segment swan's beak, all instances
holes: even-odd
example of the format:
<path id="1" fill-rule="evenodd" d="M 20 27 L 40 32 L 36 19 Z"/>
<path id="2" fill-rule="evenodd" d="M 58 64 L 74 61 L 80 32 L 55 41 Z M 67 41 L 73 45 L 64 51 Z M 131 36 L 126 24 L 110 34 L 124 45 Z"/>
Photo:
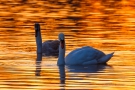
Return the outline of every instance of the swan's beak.
<path id="1" fill-rule="evenodd" d="M 65 40 L 64 42 L 64 40 L 60 40 L 61 48 L 64 49 Z"/>
<path id="2" fill-rule="evenodd" d="M 35 23 L 35 37 L 37 37 L 37 34 L 40 29 L 40 24 L 39 23 Z"/>

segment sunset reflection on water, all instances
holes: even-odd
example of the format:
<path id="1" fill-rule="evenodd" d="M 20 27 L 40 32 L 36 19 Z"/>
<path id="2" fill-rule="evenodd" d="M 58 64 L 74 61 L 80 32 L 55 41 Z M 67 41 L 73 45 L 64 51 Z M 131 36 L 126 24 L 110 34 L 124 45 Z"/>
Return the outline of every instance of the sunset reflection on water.
<path id="1" fill-rule="evenodd" d="M 15 89 L 19 90 L 24 89 L 33 90 L 46 89 L 95 89 L 93 90 L 101 89 L 118 90 L 123 89 L 134 90 L 135 78 L 135 64 L 134 59 L 135 51 L 135 36 L 134 38 L 135 30 L 135 13 L 134 8 L 135 5 L 134 0 L 78 0 L 32 0 L 34 1 L 26 0 L 0 0 L 0 22 L 1 20 L 0 29 L 0 74 L 0 89 L 5 90 L 9 90 Z M 41 65 L 38 69 L 36 66 L 36 45 L 35 40 L 34 29 L 34 25 L 37 21 L 41 25 L 42 39 L 43 41 L 50 40 L 54 40 L 58 39 L 58 34 L 62 31 L 65 35 L 66 41 L 66 54 L 75 49 L 79 47 L 86 46 L 91 46 L 100 50 L 107 54 L 114 51 L 115 53 L 113 58 L 108 62 L 108 66 L 102 66 L 80 67 L 75 69 L 87 70 L 85 73 L 72 71 L 70 67 L 65 67 L 65 85 L 60 80 L 60 68 L 56 65 L 57 59 L 56 57 L 43 57 L 42 60 Z M 41 76 L 35 76 L 37 72 Z"/>

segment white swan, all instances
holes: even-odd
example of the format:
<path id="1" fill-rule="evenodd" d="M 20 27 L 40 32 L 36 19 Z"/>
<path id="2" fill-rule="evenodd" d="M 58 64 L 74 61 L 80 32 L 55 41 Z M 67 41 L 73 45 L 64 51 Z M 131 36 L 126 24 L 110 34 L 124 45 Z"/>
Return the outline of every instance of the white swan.
<path id="1" fill-rule="evenodd" d="M 66 65 L 64 64 L 69 65 L 82 65 L 97 64 L 103 64 L 110 60 L 114 53 L 115 52 L 106 55 L 102 52 L 89 46 L 87 46 L 71 51 L 65 58 L 65 41 L 64 34 L 62 33 L 60 33 L 59 36 L 60 43 L 59 48 L 59 55 L 57 63 L 57 65 Z"/>
<path id="2" fill-rule="evenodd" d="M 59 41 L 57 40 L 50 40 L 46 41 L 43 43 L 42 44 L 42 40 L 40 28 L 40 24 L 39 23 L 35 23 L 35 33 L 36 41 L 37 49 L 37 53 L 42 53 L 46 55 L 47 56 L 58 56 L 59 51 L 58 46 L 59 48 Z"/>

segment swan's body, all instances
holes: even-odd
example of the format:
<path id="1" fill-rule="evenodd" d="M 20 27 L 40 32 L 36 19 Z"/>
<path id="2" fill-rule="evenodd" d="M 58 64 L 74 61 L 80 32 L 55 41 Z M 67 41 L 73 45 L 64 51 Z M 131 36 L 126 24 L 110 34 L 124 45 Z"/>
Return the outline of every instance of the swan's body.
<path id="1" fill-rule="evenodd" d="M 37 49 L 37 53 L 43 53 L 43 55 L 50 56 L 58 56 L 59 51 L 58 46 L 59 48 L 59 41 L 57 40 L 50 40 L 46 41 L 43 43 L 42 44 L 42 40 L 40 28 L 40 24 L 38 23 L 36 23 L 35 26 L 35 33 L 36 41 Z"/>
<path id="2" fill-rule="evenodd" d="M 98 50 L 88 46 L 87 46 L 74 50 L 67 55 L 65 59 L 65 63 L 68 65 L 81 65 L 92 64 L 96 64 L 105 63 L 112 57 L 113 53 L 106 55 L 101 51 Z"/>
<path id="3" fill-rule="evenodd" d="M 59 36 L 60 43 L 59 48 L 59 56 L 58 60 L 57 65 L 66 65 L 64 64 L 69 65 L 83 65 L 98 64 L 103 64 L 110 60 L 114 53 L 108 54 L 106 55 L 102 52 L 98 50 L 91 47 L 87 46 L 74 50 L 71 52 L 65 57 L 65 43 L 60 42 L 63 40 L 64 42 L 64 34 L 60 33 Z M 64 48 L 61 47 L 64 46 Z"/>
<path id="4" fill-rule="evenodd" d="M 47 56 L 53 55 L 51 56 L 58 56 L 59 48 L 58 50 L 59 45 L 59 41 L 57 40 L 47 40 L 49 41 L 44 41 L 46 42 L 42 43 L 42 53 Z"/>

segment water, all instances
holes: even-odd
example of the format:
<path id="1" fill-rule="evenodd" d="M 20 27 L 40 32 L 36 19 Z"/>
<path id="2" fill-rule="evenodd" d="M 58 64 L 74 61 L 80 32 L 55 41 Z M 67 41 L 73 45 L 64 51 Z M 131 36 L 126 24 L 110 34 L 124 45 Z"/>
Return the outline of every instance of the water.
<path id="1" fill-rule="evenodd" d="M 0 83 L 0 88 L 5 89 L 11 89 L 9 90 L 16 89 L 32 89 L 36 90 L 43 89 L 74 89 L 72 88 L 79 89 L 132 89 L 130 90 L 134 89 L 135 79 L 135 72 L 134 68 L 135 66 L 129 65 L 117 65 L 109 63 L 108 65 L 99 65 L 81 66 L 72 66 L 58 67 L 56 64 L 57 58 L 51 57 L 45 57 L 41 58 L 41 57 L 38 56 L 38 59 L 36 59 L 32 58 L 36 55 L 32 55 L 26 56 L 27 54 L 22 55 L 20 54 L 19 53 L 18 57 L 11 59 L 13 58 L 7 58 L 8 56 L 5 58 L 7 60 L 1 60 Z M 42 58 L 42 60 L 41 64 L 40 62 L 36 63 L 36 61 L 41 60 Z M 112 58 L 111 61 L 113 60 Z"/>
<path id="2" fill-rule="evenodd" d="M 122 90 L 134 90 L 135 80 L 135 64 L 134 59 L 135 51 L 135 39 L 134 35 L 135 29 L 134 5 L 133 1 L 128 1 L 124 0 L 120 1 L 110 0 L 106 1 L 100 0 L 96 1 L 82 0 L 84 1 L 71 0 L 65 1 L 67 0 L 36 0 L 32 1 L 28 0 L 12 0 L 4 1 L 6 0 L 1 0 L 0 7 L 0 22 L 1 20 L 0 29 L 0 89 L 4 90 L 20 90 L 24 89 L 28 90 L 53 89 L 91 89 L 98 90 L 96 89 L 109 90 Z M 115 51 L 114 57 L 109 61 L 107 65 L 93 65 L 87 66 L 59 67 L 56 65 L 57 59 L 56 57 L 42 57 L 36 55 L 36 47 L 34 31 L 34 23 L 38 21 L 41 25 L 42 33 L 42 37 L 43 41 L 50 40 L 58 39 L 58 35 L 61 31 L 65 34 L 66 42 L 66 54 L 67 54 L 74 49 L 79 47 L 88 45 L 98 49 L 105 52 L 106 54 Z M 42 59 L 42 62 L 37 63 L 36 61 Z"/>

